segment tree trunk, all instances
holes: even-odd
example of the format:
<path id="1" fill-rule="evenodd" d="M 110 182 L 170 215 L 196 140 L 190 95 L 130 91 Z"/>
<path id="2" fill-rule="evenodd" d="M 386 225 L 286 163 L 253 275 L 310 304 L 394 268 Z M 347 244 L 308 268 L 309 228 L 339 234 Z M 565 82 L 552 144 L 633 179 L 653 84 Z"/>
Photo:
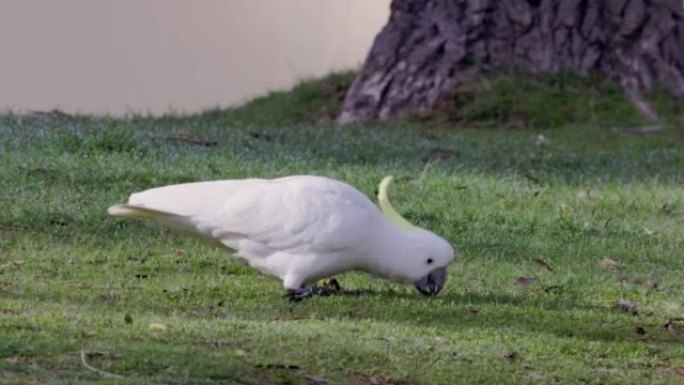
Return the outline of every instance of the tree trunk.
<path id="1" fill-rule="evenodd" d="M 640 91 L 659 82 L 676 96 L 684 96 L 684 0 L 392 0 L 390 21 L 378 35 L 362 69 L 346 95 L 339 121 L 345 122 L 374 119 L 385 120 L 410 114 L 428 112 L 442 93 L 482 71 L 505 71 L 513 69 L 532 73 L 566 71 L 582 74 L 597 73 L 617 80 L 641 112 L 655 121 L 658 117 L 639 96 Z"/>

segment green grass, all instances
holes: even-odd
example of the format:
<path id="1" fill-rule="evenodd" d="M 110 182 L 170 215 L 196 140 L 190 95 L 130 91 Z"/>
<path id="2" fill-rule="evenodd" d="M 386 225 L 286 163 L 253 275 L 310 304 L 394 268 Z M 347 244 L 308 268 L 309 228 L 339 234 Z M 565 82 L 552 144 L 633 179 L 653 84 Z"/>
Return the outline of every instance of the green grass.
<path id="1" fill-rule="evenodd" d="M 641 126 L 649 124 L 633 107 L 631 103 L 626 99 L 620 86 L 609 80 L 596 76 L 582 77 L 572 74 L 542 74 L 532 77 L 516 73 L 478 77 L 460 85 L 442 97 L 437 108 L 427 117 L 440 123 L 449 122 L 487 128 L 509 127 L 542 129 L 567 127 L 569 125 L 580 125 L 598 128 Z M 665 125 L 679 127 L 683 126 L 684 106 L 680 101 L 673 100 L 662 90 L 656 89 L 644 95 L 666 119 Z"/>
<path id="2" fill-rule="evenodd" d="M 667 372 L 684 366 L 684 322 L 675 322 L 680 331 L 663 328 L 669 317 L 684 317 L 684 145 L 681 109 L 664 100 L 669 130 L 658 135 L 634 136 L 599 130 L 597 122 L 568 118 L 574 125 L 543 130 L 550 143 L 542 149 L 533 144 L 540 128 L 474 130 L 462 121 L 334 126 L 328 119 L 339 105 L 338 88 L 352 77 L 348 73 L 330 82 L 307 82 L 292 93 L 278 93 L 232 111 L 213 111 L 195 116 L 109 118 L 4 114 L 0 122 L 0 384 L 87 384 L 94 383 L 233 384 L 340 384 L 492 384 L 496 383 L 599 384 L 681 383 L 683 377 Z M 443 235 L 459 249 L 446 289 L 435 298 L 424 298 L 412 288 L 352 273 L 338 277 L 344 287 L 362 294 L 319 297 L 294 305 L 283 300 L 281 284 L 229 259 L 222 252 L 153 226 L 108 217 L 106 207 L 125 201 L 129 193 L 158 185 L 211 179 L 298 174 L 321 174 L 350 182 L 371 197 L 384 174 L 399 176 L 392 192 L 395 207 L 413 221 Z M 637 304 L 638 315 L 622 312 L 614 306 L 622 298 Z M 126 378 L 107 378 L 82 365 L 80 350 L 84 349 L 88 365 Z M 620 262 L 620 270 L 600 266 L 605 257 Z M 527 287 L 516 284 L 518 276 L 537 279 Z M 165 332 L 149 328 L 153 323 L 165 324 Z M 655 291 L 639 282 L 655 280 Z M 554 268 L 551 272 L 536 262 L 538 258 Z"/>

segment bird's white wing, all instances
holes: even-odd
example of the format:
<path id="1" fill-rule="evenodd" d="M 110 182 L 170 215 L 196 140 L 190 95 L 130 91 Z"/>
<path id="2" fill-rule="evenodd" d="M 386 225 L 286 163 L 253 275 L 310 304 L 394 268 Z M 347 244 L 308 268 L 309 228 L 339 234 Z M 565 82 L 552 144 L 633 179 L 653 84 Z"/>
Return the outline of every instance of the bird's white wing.
<path id="1" fill-rule="evenodd" d="M 368 230 L 381 215 L 377 208 L 363 194 L 343 183 L 324 178 L 312 177 L 290 177 L 272 180 L 255 179 L 192 183 L 156 188 L 132 195 L 126 207 L 158 212 L 170 219 L 172 223 L 166 223 L 158 216 L 150 220 L 176 228 L 184 226 L 181 230 L 188 232 L 195 231 L 203 236 L 217 240 L 234 249 L 235 240 L 248 239 L 275 251 L 285 251 L 291 253 L 331 253 L 362 246 L 370 235 Z M 172 225 L 180 222 L 184 224 L 177 226 Z"/>

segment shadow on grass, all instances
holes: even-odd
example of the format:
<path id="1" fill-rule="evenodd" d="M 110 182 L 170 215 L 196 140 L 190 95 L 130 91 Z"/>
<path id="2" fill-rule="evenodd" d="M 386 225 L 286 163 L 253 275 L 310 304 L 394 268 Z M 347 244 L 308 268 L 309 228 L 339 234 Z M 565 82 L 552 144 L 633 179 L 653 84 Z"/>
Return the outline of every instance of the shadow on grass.
<path id="1" fill-rule="evenodd" d="M 394 323 L 403 323 L 416 327 L 424 327 L 460 334 L 465 329 L 479 329 L 493 332 L 505 330 L 544 335 L 554 335 L 559 338 L 578 338 L 590 341 L 617 342 L 684 343 L 684 336 L 665 333 L 661 325 L 659 317 L 633 317 L 625 314 L 615 307 L 582 303 L 565 298 L 530 298 L 525 295 L 466 293 L 460 294 L 450 293 L 431 298 L 423 298 L 419 295 L 389 291 L 360 290 L 343 293 L 343 297 L 349 298 L 340 311 L 333 307 L 326 308 L 326 318 L 345 320 L 360 319 Z M 315 316 L 321 309 L 293 309 L 298 317 Z M 634 331 L 635 325 L 647 325 L 654 332 L 647 336 L 640 336 Z M 326 297 L 313 300 L 324 302 Z"/>

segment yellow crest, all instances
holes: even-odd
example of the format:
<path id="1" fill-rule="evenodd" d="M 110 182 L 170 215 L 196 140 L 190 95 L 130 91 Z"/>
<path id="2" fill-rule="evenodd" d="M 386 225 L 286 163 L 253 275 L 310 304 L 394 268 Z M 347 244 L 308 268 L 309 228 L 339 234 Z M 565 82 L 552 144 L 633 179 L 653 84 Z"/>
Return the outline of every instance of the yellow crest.
<path id="1" fill-rule="evenodd" d="M 386 176 L 381 182 L 379 186 L 378 193 L 378 203 L 381 211 L 385 216 L 389 220 L 394 223 L 403 228 L 408 229 L 416 228 L 416 226 L 412 225 L 409 221 L 402 217 L 393 207 L 390 202 L 388 194 L 388 190 L 389 186 L 393 180 L 393 176 Z"/>

